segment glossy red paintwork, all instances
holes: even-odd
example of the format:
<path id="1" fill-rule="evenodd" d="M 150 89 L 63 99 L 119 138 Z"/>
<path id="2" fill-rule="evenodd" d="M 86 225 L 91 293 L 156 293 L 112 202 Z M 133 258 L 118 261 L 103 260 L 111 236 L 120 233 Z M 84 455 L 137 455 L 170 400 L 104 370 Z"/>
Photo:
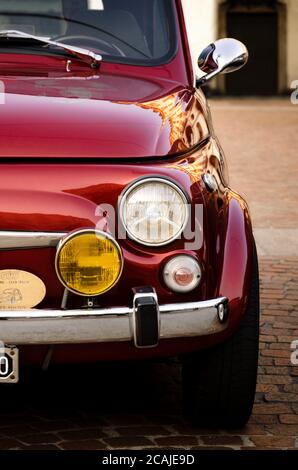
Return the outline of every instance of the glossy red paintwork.
<path id="1" fill-rule="evenodd" d="M 152 157 L 170 155 L 179 151 L 189 149 L 194 142 L 189 141 L 186 131 L 189 113 L 194 103 L 192 94 L 189 88 L 189 64 L 185 60 L 185 45 L 181 36 L 179 35 L 177 56 L 169 63 L 161 67 L 148 67 L 130 66 L 103 62 L 98 70 L 92 70 L 88 65 L 72 60 L 71 72 L 66 71 L 67 59 L 23 54 L 0 54 L 1 78 L 5 91 L 5 110 L 0 111 L 0 136 L 1 144 L 0 155 L 6 157 L 43 157 L 62 158 L 89 157 L 104 158 L 115 157 L 119 158 Z M 207 132 L 204 126 L 202 139 Z"/>
<path id="2" fill-rule="evenodd" d="M 112 231 L 110 212 L 101 216 L 97 205 L 108 204 L 116 210 L 118 197 L 127 185 L 141 176 L 160 175 L 175 181 L 186 191 L 192 204 L 204 204 L 204 240 L 202 248 L 189 252 L 202 261 L 203 277 L 200 287 L 190 294 L 175 294 L 167 290 L 161 281 L 161 268 L 171 255 L 185 252 L 184 239 L 160 248 L 145 248 L 129 240 L 119 241 L 125 257 L 124 271 L 118 284 L 108 293 L 99 298 L 101 305 L 127 305 L 132 287 L 142 284 L 155 287 L 161 303 L 210 299 L 220 295 L 229 297 L 231 309 L 229 326 L 224 333 L 202 338 L 164 341 L 155 349 L 137 350 L 130 344 L 120 344 L 57 347 L 53 360 L 59 361 L 139 358 L 175 355 L 209 346 L 225 339 L 236 330 L 245 311 L 251 278 L 251 257 L 253 242 L 250 218 L 244 200 L 229 189 L 222 150 L 213 134 L 207 103 L 202 93 L 193 89 L 193 74 L 180 2 L 177 0 L 177 21 L 180 30 L 178 53 L 170 63 L 161 67 L 140 67 L 103 63 L 99 72 L 93 72 L 84 64 L 74 60 L 71 73 L 65 72 L 65 61 L 60 58 L 10 54 L 0 54 L 1 78 L 5 84 L 5 106 L 0 106 L 0 230 L 55 231 L 67 232 L 77 228 L 95 227 Z M 47 295 L 40 307 L 60 307 L 63 289 L 57 278 L 54 267 L 55 248 L 0 252 L 0 269 L 14 268 L 27 270 L 39 276 L 47 285 Z M 26 362 L 39 362 L 45 353 L 44 348 L 25 348 L 20 357 Z M 207 172 L 213 174 L 218 184 L 218 190 L 213 193 L 208 192 L 202 180 L 202 175 Z M 70 296 L 70 305 L 80 306 L 83 301 L 79 296 Z"/>
<path id="3" fill-rule="evenodd" d="M 5 104 L 5 112 L 0 113 L 0 123 L 1 155 L 9 157 L 40 157 L 67 158 L 83 157 L 104 158 L 115 157 L 119 158 L 152 157 L 170 155 L 180 150 L 188 150 L 190 146 L 185 131 L 187 124 L 188 111 L 193 105 L 193 96 L 179 81 L 160 78 L 157 81 L 146 76 L 138 77 L 126 75 L 126 71 L 110 72 L 108 64 L 102 64 L 99 75 L 88 78 L 79 75 L 53 78 L 14 78 L 9 77 L 1 78 L 4 84 L 6 93 Z M 56 65 L 61 67 L 61 60 L 51 59 Z M 178 121 L 182 129 L 177 132 L 175 125 Z M 18 67 L 25 67 L 20 57 Z M 59 141 L 59 153 L 56 149 Z M 8 132 L 10 138 L 5 140 Z M 1 55 L 0 63 L 4 62 Z"/>

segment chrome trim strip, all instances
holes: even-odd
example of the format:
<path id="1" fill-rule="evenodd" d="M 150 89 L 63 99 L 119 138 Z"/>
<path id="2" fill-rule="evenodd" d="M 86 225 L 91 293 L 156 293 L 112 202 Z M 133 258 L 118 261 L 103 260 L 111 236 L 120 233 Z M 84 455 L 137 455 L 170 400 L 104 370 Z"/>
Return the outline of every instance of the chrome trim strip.
<path id="1" fill-rule="evenodd" d="M 131 320 L 133 313 L 133 308 L 125 307 L 117 307 L 94 310 L 54 310 L 0 311 L 0 339 L 6 344 L 20 345 L 25 344 L 63 344 L 132 341 L 134 337 L 133 324 Z M 218 315 L 218 305 L 227 304 L 228 300 L 223 297 L 217 299 L 199 302 L 160 305 L 160 339 L 187 337 L 197 337 L 217 333 L 226 329 L 228 323 L 221 324 Z"/>
<path id="2" fill-rule="evenodd" d="M 34 232 L 12 231 L 0 231 L 0 250 L 21 249 L 32 249 L 48 247 L 56 247 L 59 241 L 67 235 L 67 232 Z"/>

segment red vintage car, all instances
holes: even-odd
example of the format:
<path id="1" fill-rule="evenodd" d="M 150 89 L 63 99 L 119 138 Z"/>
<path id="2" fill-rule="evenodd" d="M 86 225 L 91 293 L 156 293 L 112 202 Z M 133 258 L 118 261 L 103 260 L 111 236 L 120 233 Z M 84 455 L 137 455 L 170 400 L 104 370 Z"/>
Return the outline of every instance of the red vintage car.
<path id="1" fill-rule="evenodd" d="M 254 400 L 257 369 L 259 308 L 258 264 L 249 211 L 243 198 L 229 187 L 224 154 L 215 135 L 202 85 L 219 73 L 231 72 L 244 66 L 249 56 L 244 45 L 233 39 L 222 39 L 208 46 L 199 57 L 199 66 L 206 75 L 196 80 L 189 48 L 181 0 L 56 0 L 41 1 L 0 0 L 0 165 L 0 338 L 1 342 L 0 383 L 18 382 L 18 364 L 38 364 L 45 369 L 52 363 L 85 362 L 174 357 L 181 358 L 185 411 L 197 423 L 241 425 L 248 421 Z"/>

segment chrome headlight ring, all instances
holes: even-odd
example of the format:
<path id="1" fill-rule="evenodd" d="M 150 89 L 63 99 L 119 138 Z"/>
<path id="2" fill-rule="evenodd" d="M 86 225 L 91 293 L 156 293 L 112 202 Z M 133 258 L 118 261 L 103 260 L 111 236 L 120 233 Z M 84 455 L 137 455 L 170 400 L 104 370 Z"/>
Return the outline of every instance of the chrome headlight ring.
<path id="1" fill-rule="evenodd" d="M 124 229 L 130 239 L 144 246 L 159 247 L 167 245 L 179 238 L 185 229 L 189 219 L 189 201 L 186 194 L 177 183 L 163 177 L 156 176 L 152 177 L 143 177 L 137 180 L 124 189 L 119 199 L 119 218 Z"/>

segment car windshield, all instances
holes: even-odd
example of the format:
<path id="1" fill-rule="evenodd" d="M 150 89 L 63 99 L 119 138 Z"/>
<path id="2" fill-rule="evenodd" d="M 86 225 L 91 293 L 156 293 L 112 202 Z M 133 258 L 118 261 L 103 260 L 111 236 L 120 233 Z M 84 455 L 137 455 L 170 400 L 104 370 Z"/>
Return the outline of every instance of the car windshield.
<path id="1" fill-rule="evenodd" d="M 101 54 L 104 60 L 134 64 L 157 65 L 167 62 L 174 55 L 176 47 L 175 21 L 173 11 L 173 0 L 0 0 L 0 30 L 17 30 L 70 45 L 82 47 Z M 0 48 L 9 47 L 10 42 L 1 41 Z"/>

